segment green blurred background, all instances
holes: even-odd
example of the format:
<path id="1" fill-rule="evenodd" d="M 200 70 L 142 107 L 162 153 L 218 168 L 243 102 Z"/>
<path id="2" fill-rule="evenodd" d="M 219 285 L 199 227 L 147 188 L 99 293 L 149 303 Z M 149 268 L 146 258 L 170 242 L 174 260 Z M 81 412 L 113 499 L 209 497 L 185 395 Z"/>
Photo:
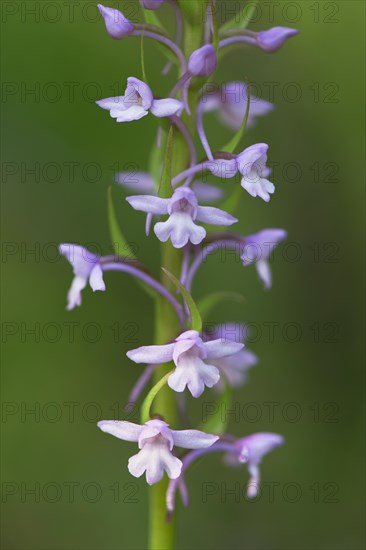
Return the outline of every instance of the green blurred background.
<path id="1" fill-rule="evenodd" d="M 145 482 L 130 477 L 125 465 L 135 446 L 104 435 L 94 425 L 101 418 L 127 418 L 122 407 L 140 370 L 125 358 L 126 350 L 153 341 L 153 305 L 131 278 L 118 274 L 106 274 L 107 293 L 83 292 L 83 306 L 69 313 L 65 309 L 65 298 L 72 276 L 69 264 L 55 254 L 59 242 L 74 242 L 111 254 L 105 195 L 116 171 L 131 165 L 145 170 L 157 126 L 151 116 L 130 125 L 115 124 L 93 101 L 114 94 L 129 75 L 141 76 L 139 39 L 110 40 L 92 2 L 2 2 L 2 212 L 3 216 L 2 369 L 2 464 L 3 514 L 2 543 L 4 549 L 141 549 L 146 547 L 147 489 Z M 278 25 L 298 27 L 302 33 L 272 57 L 254 49 L 240 49 L 226 57 L 216 76 L 220 83 L 242 78 L 257 83 L 264 99 L 273 99 L 277 109 L 246 136 L 247 144 L 264 141 L 270 144 L 270 161 L 279 163 L 274 180 L 278 186 L 269 206 L 243 192 L 237 228 L 244 235 L 268 226 L 287 228 L 293 247 L 279 248 L 273 263 L 273 291 L 263 291 L 253 268 L 243 269 L 240 263 L 213 258 L 200 273 L 193 291 L 196 298 L 218 289 L 231 289 L 246 295 L 246 303 L 221 306 L 212 314 L 212 322 L 246 321 L 257 330 L 249 347 L 260 356 L 260 364 L 251 371 L 249 384 L 233 396 L 242 418 L 232 418 L 230 431 L 240 436 L 262 430 L 283 433 L 287 443 L 263 460 L 263 493 L 255 503 L 245 501 L 246 467 L 234 471 L 224 467 L 220 456 L 209 457 L 192 471 L 188 478 L 192 506 L 179 510 L 178 549 L 364 549 L 364 474 L 363 369 L 364 192 L 363 185 L 364 3 L 359 1 L 299 2 L 264 2 L 255 29 Z M 115 185 L 113 192 L 121 225 L 128 240 L 138 243 L 138 257 L 158 273 L 160 251 L 156 238 L 144 239 L 144 219 L 124 202 L 124 192 Z M 165 80 L 159 73 L 165 59 L 151 41 L 145 51 L 149 82 L 162 97 L 173 83 L 173 74 Z M 231 136 L 213 116 L 206 121 L 215 149 Z M 136 2 L 118 3 L 133 21 L 140 16 Z M 224 10 L 243 3 L 220 2 L 220 16 L 225 17 Z M 195 403 L 192 415 L 201 416 L 200 406 Z M 161 12 L 169 24 L 169 6 Z M 214 494 L 204 495 L 208 482 Z M 226 493 L 236 487 L 239 496 Z M 290 325 L 301 331 L 297 338 Z M 136 411 L 128 419 L 137 421 Z M 202 401 L 213 399 L 209 392 Z"/>

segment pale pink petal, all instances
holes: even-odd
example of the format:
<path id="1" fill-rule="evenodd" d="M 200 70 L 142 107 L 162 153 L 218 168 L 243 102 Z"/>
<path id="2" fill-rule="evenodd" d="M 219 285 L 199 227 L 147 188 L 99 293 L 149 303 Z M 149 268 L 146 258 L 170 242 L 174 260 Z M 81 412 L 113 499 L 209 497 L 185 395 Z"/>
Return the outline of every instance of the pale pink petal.
<path id="1" fill-rule="evenodd" d="M 103 109 L 107 110 L 118 109 L 125 109 L 126 107 L 125 108 L 124 96 L 115 96 L 117 97 L 112 97 L 103 99 L 96 101 L 96 104 Z"/>
<path id="2" fill-rule="evenodd" d="M 177 446 L 188 449 L 197 449 L 210 447 L 214 443 L 219 439 L 219 436 L 215 435 L 208 434 L 198 430 L 178 430 L 180 431 L 171 430 L 174 440 L 174 444 Z"/>
<path id="3" fill-rule="evenodd" d="M 270 266 L 267 260 L 261 260 L 255 263 L 258 275 L 264 284 L 264 285 L 266 289 L 270 289 L 272 285 L 272 275 Z"/>
<path id="4" fill-rule="evenodd" d="M 108 433 L 118 438 L 126 441 L 137 442 L 141 433 L 144 427 L 127 421 L 112 421 L 102 421 L 98 422 L 98 426 L 103 432 Z"/>
<path id="5" fill-rule="evenodd" d="M 160 222 L 155 225 L 154 232 L 161 242 L 166 242 L 170 236 L 173 246 L 176 248 L 183 248 L 189 241 L 196 245 L 200 243 L 206 237 L 206 232 L 204 228 L 195 225 L 190 215 L 182 212 L 173 212 L 166 222 Z"/>
<path id="6" fill-rule="evenodd" d="M 213 225 L 229 226 L 239 221 L 234 217 L 228 213 L 220 209 L 213 207 L 207 207 L 197 206 L 197 215 L 196 219 L 201 222 Z"/>
<path id="7" fill-rule="evenodd" d="M 136 105 L 137 106 L 132 106 L 127 109 L 123 111 L 111 110 L 110 113 L 111 117 L 117 119 L 117 122 L 131 122 L 140 119 L 144 117 L 149 113 L 142 106 Z"/>
<path id="8" fill-rule="evenodd" d="M 71 311 L 75 307 L 81 305 L 82 301 L 81 292 L 85 287 L 87 283 L 87 279 L 79 276 L 75 276 L 73 280 L 70 288 L 67 295 L 68 304 L 67 305 L 67 310 Z"/>
<path id="9" fill-rule="evenodd" d="M 151 346 L 143 346 L 133 350 L 127 351 L 127 357 L 136 363 L 142 363 L 157 364 L 164 363 L 168 362 L 172 360 L 175 343 L 172 344 Z"/>
<path id="10" fill-rule="evenodd" d="M 160 215 L 167 214 L 168 209 L 169 199 L 164 199 L 150 195 L 139 195 L 135 196 L 130 196 L 126 198 L 126 201 L 136 210 L 156 215 Z"/>
<path id="11" fill-rule="evenodd" d="M 94 268 L 92 270 L 90 274 L 89 281 L 89 283 L 93 291 L 105 291 L 106 287 L 103 278 L 103 272 L 101 267 L 100 264 L 96 264 Z"/>
<path id="12" fill-rule="evenodd" d="M 169 116 L 178 115 L 183 111 L 184 105 L 181 101 L 171 98 L 156 100 L 154 100 L 151 106 L 150 111 L 153 115 L 160 118 Z"/>
<path id="13" fill-rule="evenodd" d="M 217 339 L 212 341 L 204 342 L 203 346 L 207 354 L 207 359 L 214 359 L 232 355 L 240 351 L 244 346 L 244 344 L 235 342 L 228 340 Z"/>

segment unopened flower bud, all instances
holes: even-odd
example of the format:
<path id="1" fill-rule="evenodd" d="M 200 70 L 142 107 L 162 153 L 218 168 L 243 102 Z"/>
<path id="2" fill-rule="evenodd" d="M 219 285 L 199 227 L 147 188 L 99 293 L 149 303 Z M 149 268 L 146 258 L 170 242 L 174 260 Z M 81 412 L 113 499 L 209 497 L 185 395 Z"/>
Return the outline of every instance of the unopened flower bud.
<path id="1" fill-rule="evenodd" d="M 206 77 L 211 75 L 215 71 L 217 63 L 217 58 L 215 48 L 211 45 L 205 45 L 192 53 L 189 60 L 188 65 L 188 69 L 192 75 L 197 76 Z"/>
<path id="2" fill-rule="evenodd" d="M 277 51 L 285 43 L 287 39 L 299 33 L 299 30 L 285 27 L 274 27 L 265 31 L 259 32 L 257 36 L 257 42 L 259 47 L 263 50 L 270 53 Z"/>
<path id="3" fill-rule="evenodd" d="M 134 25 L 118 10 L 113 8 L 109 8 L 102 5 L 98 3 L 98 8 L 104 20 L 108 34 L 114 39 L 121 39 L 130 34 L 134 29 Z"/>

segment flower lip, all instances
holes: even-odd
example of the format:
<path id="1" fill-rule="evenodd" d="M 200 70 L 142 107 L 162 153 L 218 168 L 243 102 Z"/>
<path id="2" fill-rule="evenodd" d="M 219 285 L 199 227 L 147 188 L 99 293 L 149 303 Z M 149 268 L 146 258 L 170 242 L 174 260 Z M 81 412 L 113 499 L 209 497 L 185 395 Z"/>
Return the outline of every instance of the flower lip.
<path id="1" fill-rule="evenodd" d="M 117 122 L 129 122 L 143 118 L 150 113 L 159 118 L 177 115 L 181 112 L 182 102 L 173 98 L 169 98 L 156 100 L 149 86 L 142 81 L 134 77 L 127 78 L 127 85 L 124 96 L 112 97 L 96 101 L 97 105 L 106 110 L 110 110 L 110 117 L 117 119 Z"/>
<path id="2" fill-rule="evenodd" d="M 118 10 L 114 8 L 110 8 L 106 7 L 101 4 L 97 4 L 98 9 L 104 20 L 108 34 L 114 39 L 121 39 L 128 35 L 132 33 L 134 29 L 134 25 Z"/>
<path id="3" fill-rule="evenodd" d="M 129 473 L 138 478 L 146 472 L 146 479 L 149 486 L 161 481 L 165 471 L 170 479 L 177 479 L 181 473 L 182 463 L 172 452 L 174 446 L 190 449 L 203 449 L 211 446 L 218 440 L 218 436 L 210 434 L 197 430 L 172 430 L 167 423 L 159 419 L 151 419 L 141 426 L 127 421 L 99 421 L 97 425 L 104 432 L 123 440 L 138 443 L 139 452 L 128 460 Z"/>

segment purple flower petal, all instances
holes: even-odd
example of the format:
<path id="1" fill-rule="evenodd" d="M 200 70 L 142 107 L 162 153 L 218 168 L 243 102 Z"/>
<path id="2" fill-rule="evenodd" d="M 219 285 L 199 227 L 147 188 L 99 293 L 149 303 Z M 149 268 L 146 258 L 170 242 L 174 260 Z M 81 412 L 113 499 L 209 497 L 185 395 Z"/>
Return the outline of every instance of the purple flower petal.
<path id="1" fill-rule="evenodd" d="M 210 388 L 217 384 L 220 378 L 220 375 L 218 369 L 212 365 L 208 365 L 201 360 L 197 355 L 193 355 L 187 352 L 179 357 L 178 365 L 173 373 L 168 379 L 168 385 L 175 391 L 182 392 L 187 386 L 193 397 L 197 398 L 201 396 L 206 386 Z"/>
<path id="2" fill-rule="evenodd" d="M 101 108 L 106 110 L 119 109 L 125 109 L 124 96 L 115 96 L 117 97 L 112 97 L 99 100 L 96 101 L 96 104 L 101 107 Z"/>
<path id="3" fill-rule="evenodd" d="M 130 422 L 124 421 L 110 421 L 101 421 L 97 423 L 98 426 L 103 432 L 108 433 L 118 438 L 126 441 L 137 442 L 141 433 L 144 427 Z"/>
<path id="4" fill-rule="evenodd" d="M 89 283 L 93 291 L 105 291 L 106 289 L 105 284 L 103 278 L 103 272 L 101 267 L 98 263 L 92 270 L 90 274 L 89 281 Z"/>
<path id="5" fill-rule="evenodd" d="M 196 341 L 187 337 L 187 339 L 182 339 L 176 342 L 173 353 L 173 360 L 176 365 L 177 365 L 180 355 L 186 352 L 196 345 Z"/>
<path id="6" fill-rule="evenodd" d="M 238 221 L 237 219 L 228 213 L 220 209 L 213 207 L 207 207 L 197 206 L 197 221 L 214 225 L 230 226 Z"/>
<path id="7" fill-rule="evenodd" d="M 287 233 L 284 229 L 265 229 L 246 237 L 241 258 L 244 266 L 250 265 L 252 263 L 268 259 L 277 245 L 287 237 Z"/>
<path id="8" fill-rule="evenodd" d="M 130 359 L 136 363 L 145 363 L 156 364 L 165 363 L 171 361 L 173 356 L 173 352 L 175 344 L 166 344 L 168 345 L 154 346 L 143 346 L 133 350 L 128 351 L 126 355 Z"/>
<path id="9" fill-rule="evenodd" d="M 256 263 L 256 267 L 259 278 L 262 280 L 266 289 L 270 289 L 272 285 L 272 276 L 270 267 L 269 263 L 265 260 L 261 260 L 257 262 Z"/>
<path id="10" fill-rule="evenodd" d="M 247 97 L 248 89 L 246 84 L 242 82 L 230 82 L 222 86 L 221 90 L 217 94 L 216 101 L 210 101 L 205 104 L 205 110 L 217 110 L 222 122 L 230 128 L 236 131 L 240 129 L 243 123 L 248 101 Z M 247 126 L 250 129 L 255 123 L 257 117 L 263 116 L 273 111 L 274 105 L 267 101 L 250 95 L 250 105 Z"/>
<path id="11" fill-rule="evenodd" d="M 148 115 L 148 111 L 147 111 L 141 106 L 132 106 L 127 109 L 123 111 L 115 111 L 111 110 L 110 113 L 111 117 L 116 119 L 117 123 L 126 122 L 132 122 L 136 120 L 139 120 L 144 117 Z"/>
<path id="12" fill-rule="evenodd" d="M 88 278 L 92 270 L 99 261 L 99 257 L 89 251 L 83 247 L 79 245 L 66 243 L 67 244 L 61 244 L 59 248 L 61 254 L 66 257 L 72 266 L 75 275 L 86 279 Z"/>
<path id="13" fill-rule="evenodd" d="M 169 219 L 165 222 L 160 222 L 155 225 L 154 232 L 160 241 L 165 242 L 170 238 L 174 247 L 177 248 L 182 248 L 190 241 L 192 244 L 197 245 L 205 238 L 206 232 L 204 228 L 195 225 L 190 215 L 183 213 L 177 212 L 170 215 Z"/>
<path id="14" fill-rule="evenodd" d="M 264 161 L 266 161 L 268 148 L 269 146 L 264 143 L 257 143 L 247 148 L 241 153 L 238 155 L 237 160 L 239 170 L 244 177 L 246 176 L 254 169 L 259 176 L 263 175 L 260 170 L 265 163 L 259 163 L 257 162 L 263 157 Z M 256 162 L 257 164 L 254 168 L 253 166 Z"/>
<path id="15" fill-rule="evenodd" d="M 82 302 L 81 291 L 86 287 L 87 283 L 87 279 L 79 276 L 75 276 L 73 280 L 70 288 L 67 295 L 67 301 L 68 301 L 66 309 L 69 311 L 73 309 L 77 306 L 80 306 Z"/>
<path id="16" fill-rule="evenodd" d="M 253 197 L 258 197 L 262 198 L 266 202 L 270 202 L 270 194 L 273 194 L 275 190 L 275 187 L 273 183 L 266 179 L 261 179 L 259 178 L 254 181 L 247 178 L 242 178 L 241 182 L 241 186 Z"/>
<path id="17" fill-rule="evenodd" d="M 246 437 L 241 439 L 237 442 L 237 446 L 242 449 L 246 448 L 248 452 L 247 457 L 248 462 L 254 464 L 259 464 L 264 456 L 275 448 L 283 444 L 284 442 L 284 437 L 278 434 L 265 432 L 259 432 Z"/>
<path id="18" fill-rule="evenodd" d="M 160 118 L 163 117 L 167 117 L 175 115 L 180 115 L 184 108 L 184 104 L 180 101 L 172 98 L 165 99 L 158 99 L 160 100 L 155 99 L 152 104 L 150 110 L 153 115 Z"/>
<path id="19" fill-rule="evenodd" d="M 258 357 L 252 352 L 245 348 L 236 354 L 211 361 L 219 369 L 220 373 L 232 388 L 237 388 L 243 386 L 247 380 L 247 371 L 258 363 Z M 220 382 L 217 387 L 220 391 L 224 391 L 225 385 Z"/>
<path id="20" fill-rule="evenodd" d="M 130 196 L 126 198 L 126 201 L 136 210 L 156 215 L 160 215 L 167 214 L 168 212 L 169 199 L 163 199 L 155 196 L 149 195 L 139 195 L 137 196 Z"/>
<path id="21" fill-rule="evenodd" d="M 212 340 L 213 341 L 204 342 L 203 346 L 207 354 L 207 359 L 215 359 L 233 355 L 237 353 L 243 349 L 244 344 L 231 341 L 223 341 L 222 339 Z"/>
<path id="22" fill-rule="evenodd" d="M 151 195 L 154 191 L 154 182 L 152 177 L 149 173 L 145 172 L 134 172 L 120 172 L 115 175 L 115 182 L 121 185 L 126 188 L 142 194 L 147 194 Z"/>
<path id="23" fill-rule="evenodd" d="M 173 434 L 174 444 L 180 447 L 188 449 L 195 449 L 206 448 L 212 446 L 219 438 L 219 436 L 215 435 L 208 434 L 198 430 L 181 430 L 179 431 L 171 430 L 172 436 Z"/>
<path id="24" fill-rule="evenodd" d="M 199 202 L 214 202 L 220 200 L 224 195 L 223 190 L 219 188 L 212 185 L 199 182 L 195 182 L 191 185 L 196 195 Z"/>

